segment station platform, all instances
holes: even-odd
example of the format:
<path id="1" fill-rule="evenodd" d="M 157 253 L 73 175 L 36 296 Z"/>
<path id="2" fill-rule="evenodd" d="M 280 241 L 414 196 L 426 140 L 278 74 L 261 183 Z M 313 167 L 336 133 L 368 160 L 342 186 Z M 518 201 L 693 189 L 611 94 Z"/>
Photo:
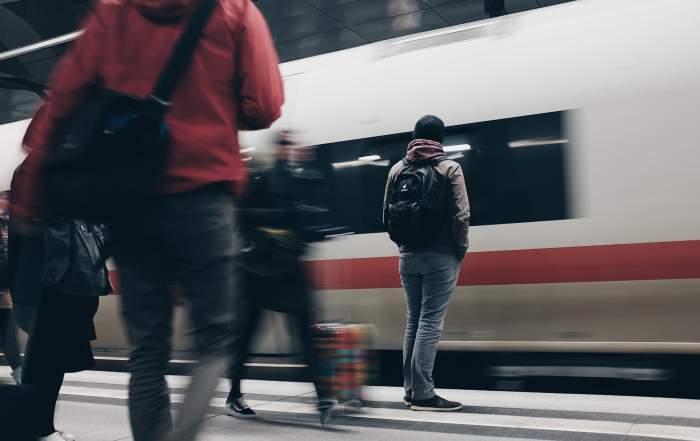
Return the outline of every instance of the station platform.
<path id="1" fill-rule="evenodd" d="M 395 387 L 368 387 L 366 393 L 366 407 L 355 413 L 338 412 L 329 426 L 321 426 L 315 407 L 315 393 L 311 384 L 305 383 L 247 380 L 242 385 L 248 404 L 259 414 L 256 420 L 238 420 L 226 414 L 224 404 L 228 389 L 228 381 L 222 380 L 211 403 L 210 412 L 203 425 L 199 441 L 248 440 L 362 440 L 383 441 L 428 440 L 432 441 L 465 440 L 493 441 L 500 440 L 600 440 L 609 441 L 700 440 L 700 401 L 682 399 L 466 390 L 437 390 L 445 398 L 462 402 L 465 408 L 457 412 L 416 412 L 406 408 L 402 402 L 403 390 Z M 128 374 L 119 372 L 87 371 L 66 376 L 57 407 L 56 427 L 75 436 L 77 441 L 124 441 L 132 439 L 127 414 L 127 394 Z M 174 413 L 182 403 L 189 380 L 188 376 L 168 376 Z M 9 368 L 0 366 L 0 378 L 4 381 L 9 378 Z"/>

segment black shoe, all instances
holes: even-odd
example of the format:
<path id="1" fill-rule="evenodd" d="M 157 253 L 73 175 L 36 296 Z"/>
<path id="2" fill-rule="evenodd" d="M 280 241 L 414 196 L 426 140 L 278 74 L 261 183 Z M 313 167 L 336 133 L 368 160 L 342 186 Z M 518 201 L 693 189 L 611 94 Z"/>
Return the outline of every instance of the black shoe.
<path id="1" fill-rule="evenodd" d="M 337 402 L 330 400 L 321 400 L 318 405 L 318 409 L 320 413 L 320 421 L 322 425 L 329 424 L 331 420 L 333 415 L 333 411 L 337 404 Z"/>
<path id="2" fill-rule="evenodd" d="M 412 400 L 411 410 L 418 411 L 454 411 L 459 410 L 463 407 L 461 403 L 448 401 L 436 395 L 431 398 L 424 400 Z"/>
<path id="3" fill-rule="evenodd" d="M 407 407 L 411 407 L 412 405 L 412 397 L 408 395 L 407 395 L 403 397 L 403 402 Z"/>
<path id="4" fill-rule="evenodd" d="M 230 412 L 233 417 L 243 419 L 253 419 L 257 418 L 256 413 L 251 409 L 249 407 L 242 396 L 235 399 L 226 402 L 226 407 Z"/>

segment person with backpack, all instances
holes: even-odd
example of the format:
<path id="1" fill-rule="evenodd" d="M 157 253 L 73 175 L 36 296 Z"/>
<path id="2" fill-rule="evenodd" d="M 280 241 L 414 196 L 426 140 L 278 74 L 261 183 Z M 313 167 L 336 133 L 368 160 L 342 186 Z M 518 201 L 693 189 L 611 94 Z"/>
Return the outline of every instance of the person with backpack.
<path id="1" fill-rule="evenodd" d="M 129 414 L 134 441 L 194 440 L 218 381 L 225 374 L 235 287 L 236 221 L 235 198 L 243 192 L 247 181 L 239 150 L 238 131 L 265 129 L 281 116 L 284 93 L 277 55 L 264 17 L 251 0 L 97 0 L 86 19 L 84 33 L 60 63 L 51 101 L 37 117 L 23 140 L 35 148 L 27 159 L 27 172 L 11 202 L 11 216 L 26 225 L 41 220 L 47 206 L 59 205 L 66 210 L 106 217 L 111 229 L 112 249 L 121 284 L 121 310 L 130 347 Z M 172 282 L 181 285 L 191 313 L 198 363 L 175 425 L 172 421 L 166 378 L 172 342 L 173 298 L 167 289 Z"/>
<path id="2" fill-rule="evenodd" d="M 399 270 L 407 301 L 407 323 L 403 349 L 404 404 L 416 411 L 454 411 L 462 408 L 462 404 L 446 400 L 435 394 L 432 373 L 438 344 L 448 306 L 456 285 L 462 261 L 468 249 L 469 205 L 463 173 L 459 164 L 446 158 L 442 145 L 444 138 L 444 123 L 436 116 L 426 115 L 418 121 L 413 132 L 413 140 L 408 146 L 407 155 L 390 170 L 386 186 L 383 209 L 383 220 L 392 240 L 400 247 Z"/>

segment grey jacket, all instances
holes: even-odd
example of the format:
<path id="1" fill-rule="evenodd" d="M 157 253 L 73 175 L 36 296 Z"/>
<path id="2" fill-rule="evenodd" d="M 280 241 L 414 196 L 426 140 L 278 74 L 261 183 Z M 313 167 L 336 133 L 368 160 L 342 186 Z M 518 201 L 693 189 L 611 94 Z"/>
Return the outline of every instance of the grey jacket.
<path id="1" fill-rule="evenodd" d="M 453 161 L 447 160 L 439 163 L 435 166 L 439 182 L 443 182 L 447 187 L 445 194 L 446 202 L 448 206 L 448 215 L 445 224 L 436 240 L 428 246 L 412 247 L 404 244 L 400 248 L 400 252 L 408 252 L 427 251 L 453 255 L 460 260 L 464 259 L 469 245 L 468 240 L 468 234 L 470 215 L 470 208 L 463 173 L 460 165 Z M 405 166 L 401 160 L 390 170 L 386 186 L 383 207 L 383 219 L 385 226 L 388 219 L 389 206 L 388 201 L 394 181 L 400 172 Z"/>

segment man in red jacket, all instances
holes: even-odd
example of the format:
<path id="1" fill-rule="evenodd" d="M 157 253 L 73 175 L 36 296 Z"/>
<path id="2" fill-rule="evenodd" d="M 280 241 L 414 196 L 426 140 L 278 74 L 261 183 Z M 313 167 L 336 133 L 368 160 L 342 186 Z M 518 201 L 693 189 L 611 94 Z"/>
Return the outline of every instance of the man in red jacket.
<path id="1" fill-rule="evenodd" d="M 284 97 L 276 53 L 264 17 L 250 0 L 218 0 L 188 66 L 170 99 L 171 106 L 165 116 L 170 130 L 169 150 L 165 169 L 146 212 L 130 214 L 130 221 L 113 229 L 114 256 L 120 273 L 122 292 L 122 312 L 131 346 L 129 400 L 130 418 L 135 441 L 153 441 L 163 439 L 193 440 L 219 378 L 224 373 L 234 284 L 235 220 L 233 197 L 241 192 L 246 182 L 237 139 L 238 130 L 268 128 L 280 115 Z M 25 225 L 42 218 L 46 208 L 40 167 L 53 137 L 72 114 L 83 105 L 92 84 L 145 97 L 151 91 L 189 17 L 206 0 L 98 0 L 86 20 L 85 33 L 61 62 L 51 103 L 36 115 L 23 141 L 31 152 L 17 175 L 11 209 L 12 217 Z M 182 285 L 191 310 L 199 362 L 173 431 L 168 391 L 165 378 L 171 347 L 173 302 L 166 285 L 174 279 Z"/>

